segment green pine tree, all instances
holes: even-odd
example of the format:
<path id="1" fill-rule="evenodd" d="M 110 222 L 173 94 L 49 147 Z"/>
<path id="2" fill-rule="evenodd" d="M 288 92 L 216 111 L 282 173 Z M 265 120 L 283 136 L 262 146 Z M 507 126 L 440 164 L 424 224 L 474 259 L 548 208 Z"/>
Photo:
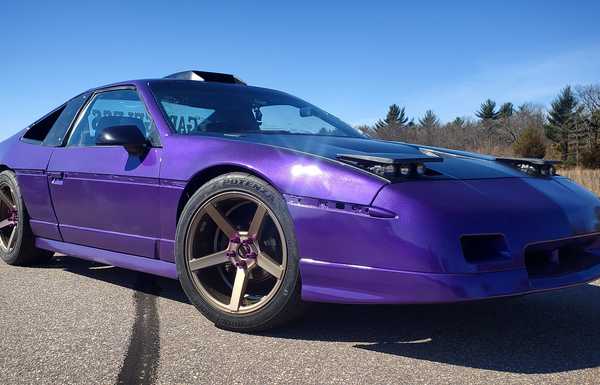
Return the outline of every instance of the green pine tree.
<path id="1" fill-rule="evenodd" d="M 498 117 L 501 118 L 505 118 L 505 119 L 509 118 L 514 114 L 515 110 L 514 106 L 511 102 L 507 102 L 507 103 L 502 104 L 498 112 Z"/>
<path id="2" fill-rule="evenodd" d="M 457 117 L 453 120 L 452 125 L 454 125 L 456 127 L 461 127 L 465 124 L 465 120 L 464 119 L 460 117 Z"/>
<path id="3" fill-rule="evenodd" d="M 437 128 L 440 126 L 440 122 L 436 114 L 431 110 L 427 110 L 424 116 L 420 119 L 419 120 L 419 125 L 424 128 L 428 129 Z"/>
<path id="4" fill-rule="evenodd" d="M 395 140 L 399 139 L 402 130 L 408 121 L 404 107 L 400 107 L 396 104 L 392 104 L 389 108 L 388 112 L 384 120 L 378 120 L 375 124 L 374 131 L 376 136 L 382 139 L 391 140 Z"/>
<path id="5" fill-rule="evenodd" d="M 566 86 L 551 104 L 551 109 L 548 114 L 547 123 L 545 126 L 545 131 L 547 138 L 559 145 L 562 160 L 565 161 L 568 159 L 569 151 L 569 139 L 576 127 L 577 113 L 577 108 L 578 102 L 570 86 Z"/>
<path id="6" fill-rule="evenodd" d="M 481 103 L 480 110 L 475 113 L 476 116 L 485 121 L 490 120 L 495 120 L 499 118 L 499 113 L 496 109 L 496 102 L 488 98 L 482 105 Z"/>

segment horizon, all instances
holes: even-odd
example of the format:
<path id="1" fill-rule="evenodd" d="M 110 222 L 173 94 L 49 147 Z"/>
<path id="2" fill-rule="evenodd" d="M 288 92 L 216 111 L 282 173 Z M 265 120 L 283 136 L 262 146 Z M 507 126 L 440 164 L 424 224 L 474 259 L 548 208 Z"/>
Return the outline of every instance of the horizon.
<path id="1" fill-rule="evenodd" d="M 459 117 L 474 118 L 474 113 L 485 99 L 519 104 L 532 103 L 547 106 L 564 87 L 599 83 L 600 69 L 600 31 L 594 28 L 600 2 L 580 1 L 578 7 L 566 6 L 561 1 L 520 3 L 513 1 L 511 6 L 482 3 L 449 4 L 432 2 L 413 4 L 385 2 L 370 8 L 338 2 L 323 4 L 309 2 L 302 7 L 265 1 L 259 7 L 241 2 L 234 6 L 214 5 L 199 7 L 195 2 L 182 2 L 177 8 L 166 4 L 122 3 L 107 1 L 98 8 L 88 8 L 69 2 L 51 19 L 45 17 L 56 5 L 32 2 L 10 3 L 0 17 L 0 33 L 11 38 L 0 41 L 5 60 L 0 62 L 0 81 L 4 92 L 0 93 L 0 140 L 8 137 L 75 95 L 89 88 L 128 79 L 160 77 L 182 70 L 195 69 L 235 74 L 250 84 L 289 92 L 319 106 L 353 125 L 371 124 L 384 117 L 390 104 L 405 106 L 409 117 L 416 120 L 431 108 L 444 123 Z M 199 12 L 176 12 L 185 8 Z"/>

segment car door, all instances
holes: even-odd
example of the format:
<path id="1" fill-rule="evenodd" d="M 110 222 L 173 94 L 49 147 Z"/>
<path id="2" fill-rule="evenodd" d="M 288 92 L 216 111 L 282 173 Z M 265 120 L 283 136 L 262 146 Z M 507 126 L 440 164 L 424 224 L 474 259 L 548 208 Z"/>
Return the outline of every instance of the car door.
<path id="1" fill-rule="evenodd" d="M 145 257 L 156 258 L 156 243 L 159 238 L 160 224 L 158 219 L 159 205 L 159 175 L 161 150 L 153 121 L 134 87 L 118 87 L 95 91 L 76 119 L 66 145 L 55 150 L 51 157 L 48 169 L 51 196 L 62 237 L 65 242 Z M 132 155 L 122 146 L 96 146 L 96 138 L 108 124 L 115 125 L 121 117 L 130 126 L 133 121 L 152 145 L 145 155 Z"/>

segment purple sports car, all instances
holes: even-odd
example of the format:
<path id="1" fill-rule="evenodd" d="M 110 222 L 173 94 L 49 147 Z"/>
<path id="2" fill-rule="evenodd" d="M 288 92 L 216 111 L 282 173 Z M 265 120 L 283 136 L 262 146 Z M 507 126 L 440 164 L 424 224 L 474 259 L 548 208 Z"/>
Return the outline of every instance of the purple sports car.
<path id="1" fill-rule="evenodd" d="M 600 199 L 554 171 L 555 162 L 534 159 L 500 158 L 437 148 L 369 139 L 324 110 L 283 92 L 249 86 L 232 75 L 189 70 L 159 79 L 128 81 L 97 88 L 78 95 L 0 145 L 0 255 L 7 264 L 22 265 L 44 262 L 56 252 L 179 280 L 190 301 L 217 326 L 233 330 L 254 331 L 275 326 L 301 313 L 304 301 L 371 304 L 451 302 L 517 295 L 580 284 L 600 277 Z"/>

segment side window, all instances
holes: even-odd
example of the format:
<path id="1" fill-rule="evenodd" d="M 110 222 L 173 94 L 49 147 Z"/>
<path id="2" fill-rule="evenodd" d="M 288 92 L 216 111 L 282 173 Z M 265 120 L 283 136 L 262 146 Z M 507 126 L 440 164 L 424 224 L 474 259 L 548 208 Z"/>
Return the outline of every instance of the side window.
<path id="1" fill-rule="evenodd" d="M 86 109 L 84 114 L 78 118 L 76 125 L 68 141 L 68 146 L 94 146 L 96 142 L 96 137 L 106 128 L 117 125 L 135 125 L 152 144 L 157 145 L 158 140 L 155 127 L 136 91 L 132 89 L 123 89 L 103 92 L 96 94 Z"/>
<path id="2" fill-rule="evenodd" d="M 82 94 L 72 99 L 33 124 L 30 127 L 23 137 L 23 139 L 49 146 L 62 146 L 64 137 L 77 112 L 82 106 L 88 95 Z"/>
<path id="3" fill-rule="evenodd" d="M 207 119 L 215 113 L 214 109 L 190 106 L 189 105 L 167 102 L 163 102 L 162 105 L 172 125 L 178 134 L 186 134 L 204 130 L 204 127 L 208 121 Z"/>
<path id="4" fill-rule="evenodd" d="M 53 126 L 67 105 L 63 105 L 36 122 L 32 124 L 23 136 L 22 139 L 40 144 L 42 143 Z"/>
<path id="5" fill-rule="evenodd" d="M 43 145 L 56 147 L 62 145 L 71 123 L 89 95 L 87 94 L 82 94 L 70 100 L 64 107 L 62 111 L 54 123 L 43 141 Z"/>

